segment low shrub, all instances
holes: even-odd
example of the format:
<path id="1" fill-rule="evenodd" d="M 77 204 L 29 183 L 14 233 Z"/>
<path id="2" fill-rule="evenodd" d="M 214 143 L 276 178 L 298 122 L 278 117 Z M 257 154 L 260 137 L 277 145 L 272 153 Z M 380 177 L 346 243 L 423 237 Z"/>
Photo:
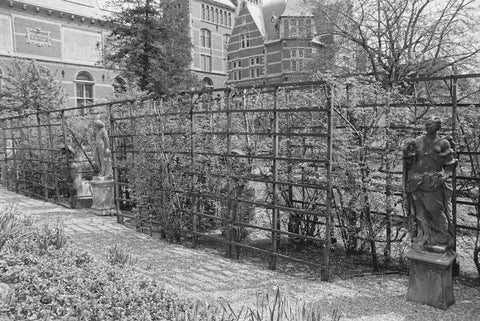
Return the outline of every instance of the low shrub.
<path id="1" fill-rule="evenodd" d="M 7 283 L 12 289 L 11 300 L 7 314 L 11 320 L 45 320 L 68 321 L 78 320 L 99 321 L 147 321 L 151 320 L 174 321 L 192 321 L 196 320 L 213 321 L 285 321 L 289 320 L 302 321 L 316 321 L 325 320 L 316 306 L 299 303 L 291 304 L 278 289 L 274 296 L 258 294 L 256 307 L 244 307 L 237 312 L 227 303 L 220 305 L 180 299 L 175 295 L 164 290 L 161 284 L 135 269 L 136 261 L 126 249 L 115 245 L 110 248 L 105 261 L 95 260 L 89 253 L 79 250 L 67 241 L 63 228 L 60 224 L 46 225 L 37 229 L 27 220 L 13 212 L 9 214 L 0 216 L 0 227 L 5 240 L 3 253 L 0 257 L 0 283 Z M 332 320 L 338 321 L 338 313 L 334 312 Z"/>
<path id="2" fill-rule="evenodd" d="M 126 249 L 115 244 L 115 245 L 109 248 L 107 256 L 107 260 L 109 264 L 114 265 L 118 265 L 122 267 L 123 267 L 127 265 L 133 266 L 136 262 L 136 260 Z"/>
<path id="3" fill-rule="evenodd" d="M 0 254 L 4 248 L 4 247 L 8 247 L 9 243 L 14 244 L 19 242 L 27 238 L 33 231 L 27 227 L 32 225 L 31 219 L 22 216 L 16 207 L 12 204 L 9 204 L 5 208 L 0 209 Z"/>

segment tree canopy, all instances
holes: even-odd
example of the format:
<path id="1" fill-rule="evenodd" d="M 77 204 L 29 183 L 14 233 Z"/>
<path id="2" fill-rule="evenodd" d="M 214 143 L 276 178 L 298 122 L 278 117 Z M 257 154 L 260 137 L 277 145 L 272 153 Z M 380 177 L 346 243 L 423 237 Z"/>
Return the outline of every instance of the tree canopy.
<path id="1" fill-rule="evenodd" d="M 176 89 L 183 89 L 188 88 L 192 77 L 187 70 L 191 62 L 191 41 L 189 35 L 188 11 L 175 1 L 142 0 L 113 0 L 113 5 L 121 10 L 114 12 L 109 20 L 112 25 L 112 31 L 107 39 L 105 49 L 105 63 L 111 67 L 123 71 L 124 76 L 136 85 L 142 90 L 150 92 L 161 93 Z"/>
<path id="2" fill-rule="evenodd" d="M 0 109 L 18 112 L 39 111 L 53 109 L 57 109 L 63 104 L 64 98 L 59 81 L 56 80 L 49 69 L 43 66 L 37 64 L 36 60 L 29 60 L 17 59 L 6 66 L 6 72 L 2 77 L 3 82 L 0 94 Z"/>
<path id="3" fill-rule="evenodd" d="M 390 82 L 407 77 L 440 75 L 445 72 L 454 73 L 461 69 L 471 70 L 478 60 L 480 49 L 478 45 L 478 28 L 477 24 L 479 12 L 478 2 L 474 0 L 359 0 L 337 1 L 324 1 L 318 8 L 317 30 L 321 33 L 330 33 L 359 50 L 361 56 L 365 57 L 367 69 L 375 76 L 377 81 Z"/>

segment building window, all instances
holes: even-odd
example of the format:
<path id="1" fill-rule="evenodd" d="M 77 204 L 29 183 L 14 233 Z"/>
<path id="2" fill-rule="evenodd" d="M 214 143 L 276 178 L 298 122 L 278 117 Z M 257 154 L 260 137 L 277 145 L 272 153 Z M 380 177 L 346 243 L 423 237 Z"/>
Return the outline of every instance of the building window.
<path id="1" fill-rule="evenodd" d="M 240 34 L 241 42 L 241 48 L 245 48 L 250 47 L 250 36 L 247 28 L 242 28 L 241 35 Z"/>
<path id="2" fill-rule="evenodd" d="M 213 82 L 210 78 L 206 77 L 203 80 L 203 87 L 206 88 L 213 88 Z"/>
<path id="3" fill-rule="evenodd" d="M 210 21 L 210 7 L 208 6 L 206 6 L 206 20 L 209 21 Z"/>
<path id="4" fill-rule="evenodd" d="M 224 25 L 224 11 L 222 10 L 221 9 L 219 13 L 220 19 L 220 24 L 223 25 Z"/>
<path id="5" fill-rule="evenodd" d="M 206 18 L 205 6 L 203 3 L 201 6 L 201 16 L 202 20 L 205 20 Z"/>
<path id="6" fill-rule="evenodd" d="M 253 57 L 251 58 L 250 59 L 250 66 L 259 65 L 261 60 L 261 58 L 259 57 Z"/>
<path id="7" fill-rule="evenodd" d="M 1 68 L 0 69 L 0 93 L 2 92 L 3 82 L 3 72 Z"/>
<path id="8" fill-rule="evenodd" d="M 252 78 L 256 78 L 260 77 L 260 67 L 254 67 L 256 68 L 251 68 L 250 71 L 250 77 Z"/>
<path id="9" fill-rule="evenodd" d="M 232 76 L 233 80 L 240 80 L 242 79 L 241 68 L 241 60 L 237 60 L 232 62 Z"/>
<path id="10" fill-rule="evenodd" d="M 219 14 L 218 9 L 215 9 L 215 23 L 218 24 L 219 24 Z"/>
<path id="11" fill-rule="evenodd" d="M 204 72 L 205 71 L 211 72 L 212 70 L 212 59 L 210 55 L 206 55 L 202 54 L 201 57 L 201 68 Z"/>
<path id="12" fill-rule="evenodd" d="M 88 105 L 93 104 L 94 100 L 94 84 L 93 77 L 88 73 L 82 70 L 77 76 L 75 80 L 76 94 L 76 106 L 79 107 Z"/>
<path id="13" fill-rule="evenodd" d="M 201 28 L 201 46 L 204 48 L 211 48 L 211 31 L 203 28 L 202 30 Z"/>
<path id="14" fill-rule="evenodd" d="M 228 25 L 227 22 L 227 11 L 224 11 L 224 25 L 227 26 Z"/>
<path id="15" fill-rule="evenodd" d="M 228 27 L 231 27 L 232 23 L 232 18 L 231 13 L 228 13 Z"/>
<path id="16" fill-rule="evenodd" d="M 228 34 L 224 34 L 223 37 L 223 47 L 225 50 L 225 52 L 228 48 L 228 44 L 230 39 L 230 35 Z"/>
<path id="17" fill-rule="evenodd" d="M 211 22 L 215 22 L 214 13 L 214 9 L 215 8 L 211 7 L 211 13 L 210 11 L 211 15 Z"/>

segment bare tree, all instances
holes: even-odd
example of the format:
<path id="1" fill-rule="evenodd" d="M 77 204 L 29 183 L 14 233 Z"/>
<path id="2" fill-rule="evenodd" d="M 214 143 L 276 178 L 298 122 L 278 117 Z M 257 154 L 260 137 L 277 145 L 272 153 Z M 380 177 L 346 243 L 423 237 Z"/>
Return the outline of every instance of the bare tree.
<path id="1" fill-rule="evenodd" d="M 479 42 L 474 37 L 479 34 L 475 16 L 479 14 L 478 1 L 472 0 L 338 0 L 322 2 L 318 7 L 317 22 L 317 30 L 321 35 L 330 33 L 341 42 L 347 41 L 353 46 L 359 49 L 365 59 L 367 69 L 375 76 L 376 80 L 386 83 L 412 76 L 428 76 L 437 75 L 448 70 L 452 73 L 458 72 L 456 68 L 470 68 L 478 57 L 480 50 Z"/>

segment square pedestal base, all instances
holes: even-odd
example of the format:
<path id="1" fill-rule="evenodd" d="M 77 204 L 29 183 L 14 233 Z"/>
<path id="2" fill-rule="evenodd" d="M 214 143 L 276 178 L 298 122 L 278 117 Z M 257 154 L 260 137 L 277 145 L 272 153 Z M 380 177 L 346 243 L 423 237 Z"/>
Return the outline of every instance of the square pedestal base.
<path id="1" fill-rule="evenodd" d="M 92 192 L 92 201 L 91 212 L 95 214 L 104 216 L 109 215 L 114 215 L 116 214 L 114 202 L 114 180 L 107 178 L 108 179 L 102 178 L 94 177 L 91 182 Z"/>
<path id="2" fill-rule="evenodd" d="M 452 278 L 452 265 L 456 257 L 456 253 L 433 253 L 428 251 L 415 249 L 410 249 L 405 255 L 410 261 L 409 285 L 407 297 L 407 300 L 424 304 L 445 310 L 455 302 L 454 298 Z"/>

